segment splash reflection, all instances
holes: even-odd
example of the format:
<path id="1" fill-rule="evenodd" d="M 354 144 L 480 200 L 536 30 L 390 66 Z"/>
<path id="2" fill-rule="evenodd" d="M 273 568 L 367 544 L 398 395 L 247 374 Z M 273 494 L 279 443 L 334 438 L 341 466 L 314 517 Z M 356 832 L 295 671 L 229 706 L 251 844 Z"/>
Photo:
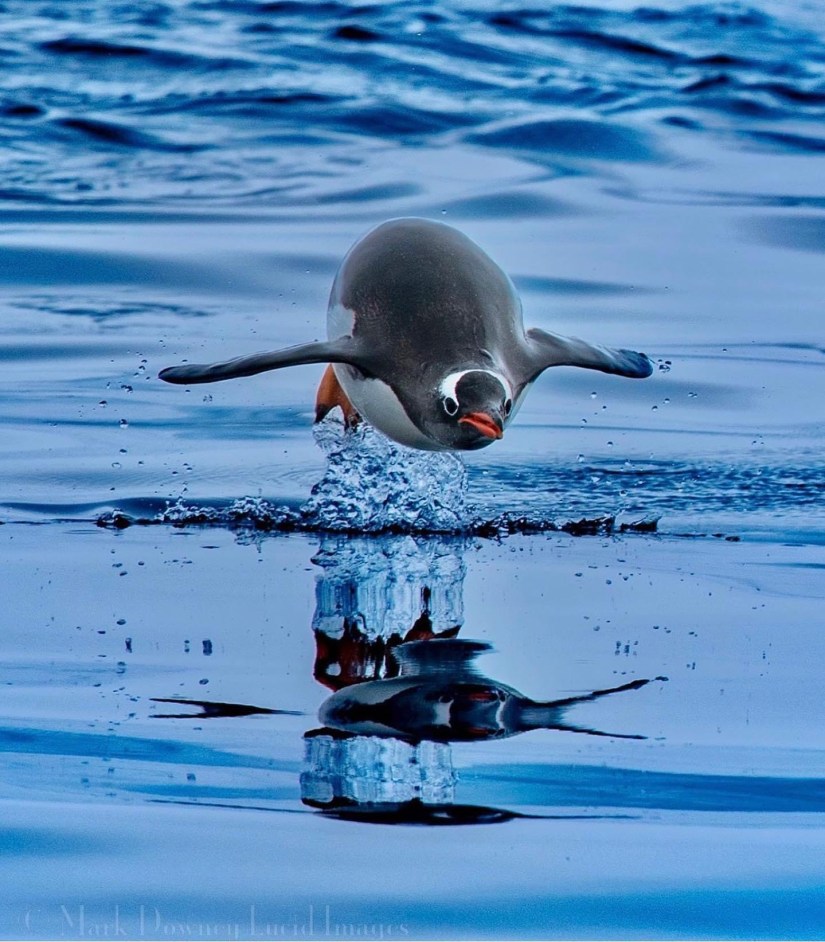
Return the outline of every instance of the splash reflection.
<path id="1" fill-rule="evenodd" d="M 327 536 L 312 561 L 323 570 L 316 583 L 316 606 L 312 624 L 316 645 L 315 678 L 333 691 L 362 682 L 396 675 L 399 667 L 392 654 L 402 642 L 454 637 L 463 623 L 463 585 L 466 569 L 464 559 L 466 541 L 459 538 L 360 538 Z"/>

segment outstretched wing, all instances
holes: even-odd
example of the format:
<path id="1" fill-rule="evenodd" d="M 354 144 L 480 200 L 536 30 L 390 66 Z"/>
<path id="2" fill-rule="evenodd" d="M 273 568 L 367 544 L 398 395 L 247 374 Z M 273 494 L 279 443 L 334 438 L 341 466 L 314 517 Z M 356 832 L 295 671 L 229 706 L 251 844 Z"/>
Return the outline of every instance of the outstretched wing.
<path id="1" fill-rule="evenodd" d="M 635 378 L 644 378 L 650 376 L 653 370 L 653 364 L 645 354 L 625 349 L 618 349 L 593 345 L 577 338 L 570 338 L 546 332 L 538 328 L 532 328 L 526 332 L 528 343 L 533 378 L 546 369 L 555 366 L 575 366 Z"/>
<path id="2" fill-rule="evenodd" d="M 277 351 L 260 353 L 212 364 L 185 364 L 164 369 L 159 374 L 159 378 L 170 383 L 187 385 L 214 382 L 253 375 L 290 366 L 321 363 L 349 363 L 365 372 L 369 372 L 363 359 L 359 354 L 357 344 L 352 337 L 343 337 L 332 341 L 323 341 L 304 344 Z"/>

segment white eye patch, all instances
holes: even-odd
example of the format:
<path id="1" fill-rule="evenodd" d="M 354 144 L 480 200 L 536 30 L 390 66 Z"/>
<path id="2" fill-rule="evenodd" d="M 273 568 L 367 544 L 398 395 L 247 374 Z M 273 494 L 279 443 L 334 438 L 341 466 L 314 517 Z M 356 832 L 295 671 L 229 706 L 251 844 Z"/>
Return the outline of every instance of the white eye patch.
<path id="1" fill-rule="evenodd" d="M 505 398 L 513 399 L 513 393 L 509 383 L 502 375 L 493 371 L 484 369 L 470 369 L 452 373 L 445 377 L 439 387 L 439 393 L 442 399 L 450 398 L 457 402 L 458 398 L 456 392 L 456 388 L 461 378 L 470 373 L 485 373 L 493 378 L 500 383 L 505 393 Z"/>

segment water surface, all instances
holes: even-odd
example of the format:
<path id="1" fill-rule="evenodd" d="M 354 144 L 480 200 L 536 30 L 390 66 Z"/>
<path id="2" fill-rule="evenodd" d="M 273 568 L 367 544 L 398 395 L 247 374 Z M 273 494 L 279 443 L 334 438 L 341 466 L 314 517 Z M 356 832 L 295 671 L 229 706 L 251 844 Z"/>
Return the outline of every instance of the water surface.
<path id="1" fill-rule="evenodd" d="M 10 938 L 288 938 L 305 937 L 818 938 L 823 932 L 825 753 L 821 697 L 825 354 L 822 340 L 825 62 L 820 10 L 800 2 L 530 6 L 472 1 L 449 4 L 192 0 L 140 4 L 4 2 L 0 23 L 0 221 L 0 531 L 6 623 L 0 644 L 2 801 L 0 934 Z M 156 371 L 175 362 L 219 359 L 322 337 L 330 281 L 346 248 L 370 226 L 396 215 L 424 215 L 460 226 L 514 277 L 529 324 L 648 352 L 657 369 L 642 383 L 575 370 L 552 370 L 536 384 L 503 441 L 459 464 L 388 450 L 375 435 L 343 440 L 334 423 L 312 435 L 312 401 L 320 370 L 311 366 L 188 391 L 159 383 Z"/>

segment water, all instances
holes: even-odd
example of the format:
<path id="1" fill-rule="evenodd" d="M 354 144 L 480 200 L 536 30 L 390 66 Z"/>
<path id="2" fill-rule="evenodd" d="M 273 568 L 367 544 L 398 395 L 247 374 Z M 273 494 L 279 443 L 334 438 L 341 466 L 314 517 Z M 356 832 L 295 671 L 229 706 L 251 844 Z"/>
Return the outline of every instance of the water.
<path id="1" fill-rule="evenodd" d="M 823 290 L 825 35 L 818 3 L 795 2 L 536 5 L 188 0 L 137 3 L 6 1 L 0 4 L 0 217 L 0 537 L 6 622 L 0 648 L 2 786 L 0 933 L 5 938 L 286 938 L 305 937 L 820 938 L 825 920 L 822 822 L 825 768 L 820 680 L 825 517 Z M 371 225 L 396 215 L 426 215 L 461 227 L 515 279 L 529 324 L 648 352 L 657 369 L 644 383 L 559 368 L 537 382 L 503 440 L 465 459 L 404 452 L 365 428 L 346 438 L 334 419 L 311 431 L 316 367 L 185 390 L 156 381 L 158 369 L 185 359 L 205 362 L 322 337 L 331 277 L 348 246 Z"/>

